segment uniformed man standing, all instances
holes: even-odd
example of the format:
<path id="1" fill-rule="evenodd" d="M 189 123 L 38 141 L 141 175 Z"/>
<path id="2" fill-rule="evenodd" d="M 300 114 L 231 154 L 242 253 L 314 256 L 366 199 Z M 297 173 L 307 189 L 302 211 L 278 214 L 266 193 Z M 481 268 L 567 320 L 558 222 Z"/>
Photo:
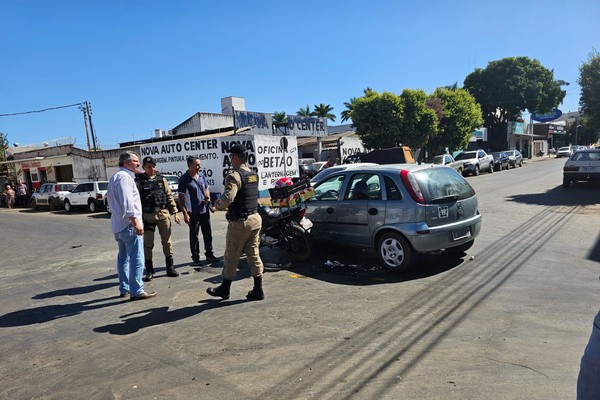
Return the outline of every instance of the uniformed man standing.
<path id="1" fill-rule="evenodd" d="M 220 199 L 215 202 L 215 207 L 220 210 L 227 210 L 228 227 L 226 235 L 226 247 L 224 257 L 223 280 L 220 286 L 207 289 L 207 293 L 212 296 L 228 299 L 230 295 L 230 286 L 235 277 L 241 253 L 245 251 L 254 281 L 254 287 L 247 295 L 248 300 L 264 300 L 264 294 L 262 286 L 263 264 L 259 254 L 259 244 L 262 219 L 257 212 L 258 206 L 258 175 L 246 165 L 247 155 L 245 145 L 237 144 L 230 147 L 230 155 L 232 167 L 225 179 L 225 190 Z"/>
<path id="2" fill-rule="evenodd" d="M 145 280 L 150 281 L 153 279 L 154 269 L 152 258 L 152 253 L 154 245 L 154 235 L 157 225 L 160 234 L 162 246 L 166 264 L 166 274 L 170 277 L 176 277 L 180 274 L 174 269 L 173 252 L 173 246 L 171 236 L 171 219 L 170 214 L 173 214 L 177 224 L 181 223 L 176 204 L 174 200 L 172 192 L 165 178 L 156 172 L 156 163 L 152 156 L 148 156 L 143 159 L 143 166 L 144 174 L 140 174 L 136 176 L 136 183 L 141 197 L 144 229 L 144 250 L 146 274 Z"/>

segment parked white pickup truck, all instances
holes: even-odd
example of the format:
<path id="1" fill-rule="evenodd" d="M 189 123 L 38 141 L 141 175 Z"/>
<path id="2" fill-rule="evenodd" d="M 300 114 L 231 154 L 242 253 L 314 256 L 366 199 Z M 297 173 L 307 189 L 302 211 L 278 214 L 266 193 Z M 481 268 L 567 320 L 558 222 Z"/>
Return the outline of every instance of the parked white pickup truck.
<path id="1" fill-rule="evenodd" d="M 454 169 L 459 173 L 462 174 L 463 170 L 463 162 L 461 161 L 457 161 L 449 154 L 444 154 L 442 155 L 434 156 L 432 160 L 431 161 L 433 164 L 444 165 L 448 166 Z"/>
<path id="2" fill-rule="evenodd" d="M 463 161 L 463 175 L 467 175 L 471 174 L 476 176 L 479 175 L 480 171 L 487 171 L 490 173 L 494 173 L 494 160 L 492 154 L 488 155 L 484 150 L 477 150 L 473 151 L 465 151 L 459 154 L 456 158 L 457 161 Z"/>

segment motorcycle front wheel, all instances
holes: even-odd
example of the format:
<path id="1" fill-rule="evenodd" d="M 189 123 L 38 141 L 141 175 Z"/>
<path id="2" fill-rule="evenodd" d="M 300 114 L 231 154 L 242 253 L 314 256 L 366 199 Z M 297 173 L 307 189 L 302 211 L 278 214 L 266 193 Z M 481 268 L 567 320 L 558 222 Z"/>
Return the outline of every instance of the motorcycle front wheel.
<path id="1" fill-rule="evenodd" d="M 285 232 L 286 238 L 286 246 L 292 260 L 296 262 L 305 262 L 309 260 L 311 255 L 311 246 L 307 232 L 300 226 L 296 224 L 292 224 L 287 227 Z"/>

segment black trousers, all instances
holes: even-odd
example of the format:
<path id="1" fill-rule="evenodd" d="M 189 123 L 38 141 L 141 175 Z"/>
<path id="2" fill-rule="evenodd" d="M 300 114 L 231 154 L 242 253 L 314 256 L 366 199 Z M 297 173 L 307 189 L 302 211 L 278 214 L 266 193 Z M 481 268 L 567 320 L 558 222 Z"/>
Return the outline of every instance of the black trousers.
<path id="1" fill-rule="evenodd" d="M 210 213 L 208 212 L 201 214 L 190 214 L 189 231 L 190 248 L 192 260 L 196 261 L 200 260 L 200 255 L 199 232 L 202 232 L 205 254 L 207 256 L 213 254 L 212 237 L 212 231 L 210 221 Z"/>

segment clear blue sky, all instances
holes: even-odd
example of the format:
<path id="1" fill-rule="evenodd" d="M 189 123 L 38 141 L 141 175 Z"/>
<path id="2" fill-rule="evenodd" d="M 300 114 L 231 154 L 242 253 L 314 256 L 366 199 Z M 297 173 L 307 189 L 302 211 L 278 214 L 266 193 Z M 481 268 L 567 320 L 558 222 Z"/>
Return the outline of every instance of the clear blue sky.
<path id="1" fill-rule="evenodd" d="M 544 66 L 555 71 L 555 78 L 570 82 L 562 111 L 577 111 L 580 91 L 576 83 L 580 67 L 594 47 L 600 51 L 600 0 L 545 1 L 511 0 L 496 2 L 473 0 L 394 1 L 363 0 L 251 1 L 156 1 L 150 0 L 90 1 L 0 0 L 0 114 L 30 111 L 88 101 L 92 104 L 94 124 L 100 146 L 107 148 L 124 141 L 152 137 L 155 128 L 171 129 L 197 112 L 220 112 L 220 98 L 230 96 L 245 97 L 247 110 L 261 112 L 284 111 L 293 115 L 301 107 L 322 103 L 333 105 L 337 125 L 346 100 L 361 96 L 364 88 L 400 93 L 404 88 L 423 89 L 429 94 L 437 87 L 458 83 L 461 87 L 465 77 L 477 67 L 484 68 L 491 61 L 516 55 L 539 59 Z M 7 133 L 9 143 L 29 144 L 73 135 L 79 148 L 87 148 L 82 113 L 75 107 L 40 113 L 0 117 L 0 132 Z"/>

